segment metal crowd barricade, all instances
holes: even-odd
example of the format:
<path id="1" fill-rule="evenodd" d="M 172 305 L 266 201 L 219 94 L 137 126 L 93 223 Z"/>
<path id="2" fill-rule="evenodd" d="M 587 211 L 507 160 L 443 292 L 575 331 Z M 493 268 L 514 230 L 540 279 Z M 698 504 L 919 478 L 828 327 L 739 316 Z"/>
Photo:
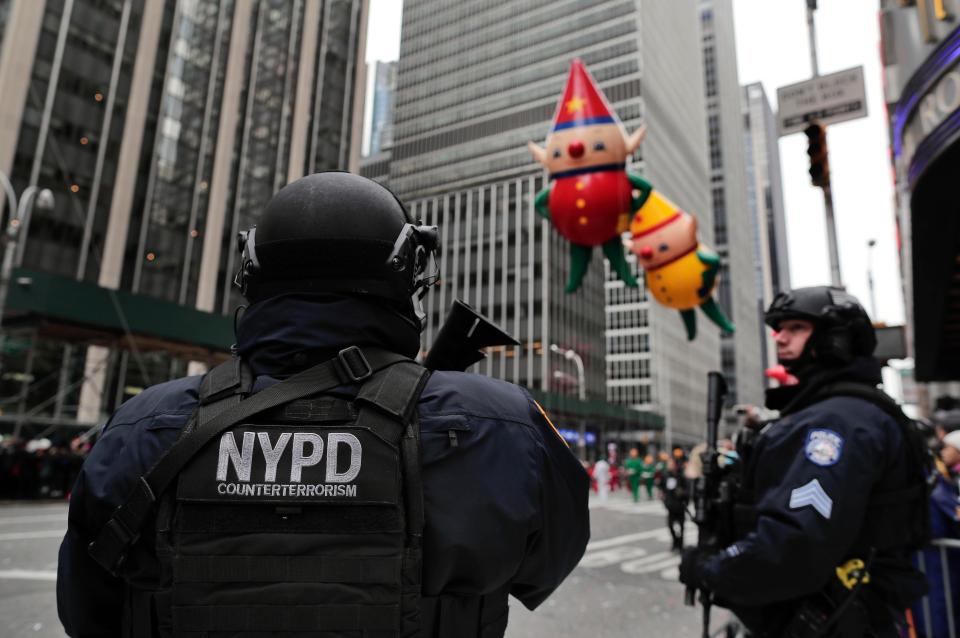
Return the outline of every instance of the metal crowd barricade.
<path id="1" fill-rule="evenodd" d="M 960 595 L 960 592 L 952 592 L 949 554 L 948 550 L 960 551 L 960 540 L 942 538 L 931 540 L 930 547 L 937 548 L 941 567 L 941 574 L 946 613 L 946 622 L 949 638 L 957 638 L 957 629 L 954 614 L 955 595 Z M 930 633 L 933 626 L 933 619 L 930 602 L 930 595 L 923 597 L 922 604 L 924 627 L 928 638 L 941 638 Z M 923 550 L 917 552 L 917 564 L 920 570 L 925 574 L 927 573 L 926 557 Z M 936 584 L 931 583 L 931 588 Z"/>

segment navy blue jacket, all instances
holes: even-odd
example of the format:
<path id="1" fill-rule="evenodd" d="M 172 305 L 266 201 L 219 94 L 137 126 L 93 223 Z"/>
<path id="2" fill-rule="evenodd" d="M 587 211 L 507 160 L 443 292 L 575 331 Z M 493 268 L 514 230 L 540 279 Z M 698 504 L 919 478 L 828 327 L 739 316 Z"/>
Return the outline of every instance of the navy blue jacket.
<path id="1" fill-rule="evenodd" d="M 589 480 L 585 471 L 526 391 L 512 384 L 470 373 L 434 372 L 419 403 L 422 443 L 421 459 L 425 507 L 423 594 L 485 595 L 510 584 L 510 592 L 531 610 L 544 601 L 578 563 L 590 535 L 587 502 Z M 108 574 L 87 555 L 87 548 L 116 507 L 123 503 L 133 485 L 173 443 L 197 406 L 201 376 L 192 376 L 153 386 L 127 402 L 111 417 L 83 467 L 72 494 L 68 530 L 60 550 L 57 586 L 59 615 L 70 636 L 112 636 L 120 634 L 124 583 Z M 418 333 L 390 314 L 357 299 L 315 301 L 286 297 L 251 306 L 238 327 L 238 350 L 258 376 L 255 389 L 332 356 L 348 345 L 376 345 L 412 356 L 419 347 Z"/>
<path id="2" fill-rule="evenodd" d="M 757 516 L 756 524 L 745 536 L 705 563 L 703 578 L 715 595 L 743 616 L 766 606 L 781 604 L 789 612 L 798 599 L 822 590 L 835 577 L 835 567 L 854 557 L 865 559 L 868 548 L 859 545 L 868 519 L 868 505 L 871 494 L 909 486 L 909 467 L 901 426 L 878 406 L 861 398 L 838 396 L 808 404 L 767 425 L 759 435 L 744 468 L 743 490 L 752 496 Z M 879 365 L 872 359 L 864 359 L 822 381 L 824 386 L 829 381 L 858 381 L 872 386 L 879 382 Z M 916 574 L 897 557 L 874 563 L 872 590 L 889 580 L 881 571 L 880 563 L 895 571 L 894 581 L 903 576 L 916 583 Z"/>

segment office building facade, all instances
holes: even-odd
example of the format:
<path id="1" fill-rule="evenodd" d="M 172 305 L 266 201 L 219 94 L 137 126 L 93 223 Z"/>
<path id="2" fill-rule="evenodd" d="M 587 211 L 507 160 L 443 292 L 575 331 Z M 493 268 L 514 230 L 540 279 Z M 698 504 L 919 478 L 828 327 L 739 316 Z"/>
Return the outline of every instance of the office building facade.
<path id="1" fill-rule="evenodd" d="M 5 90 L 0 100 L 0 168 L 20 194 L 29 186 L 51 189 L 56 199 L 52 210 L 37 208 L 20 229 L 16 260 L 24 290 L 12 290 L 6 320 L 18 326 L 14 341 L 27 347 L 6 349 L 3 366 L 2 392 L 26 396 L 21 405 L 39 417 L 90 424 L 143 387 L 186 372 L 188 361 L 211 362 L 224 355 L 229 337 L 202 339 L 205 328 L 228 326 L 240 298 L 230 284 L 237 265 L 236 232 L 254 225 L 261 209 L 276 190 L 298 176 L 325 169 L 358 167 L 364 69 L 361 60 L 367 8 L 366 0 L 174 0 L 145 2 L 133 0 L 14 0 L 6 2 L 0 68 Z M 72 312 L 40 300 L 82 290 L 84 299 L 105 299 L 105 307 Z M 50 396 L 56 397 L 56 411 L 39 406 Z M 170 321 L 155 321 L 166 312 Z"/>
<path id="2" fill-rule="evenodd" d="M 545 185 L 545 176 L 526 148 L 528 140 L 541 142 L 547 134 L 573 58 L 582 58 L 629 132 L 646 122 L 650 133 L 631 165 L 690 211 L 707 209 L 706 143 L 696 16 L 692 6 L 632 0 L 478 3 L 441 3 L 412 0 L 405 3 L 389 183 L 423 220 L 440 225 L 445 248 L 439 294 L 434 290 L 426 347 L 453 296 L 463 296 L 518 337 L 522 346 L 495 352 L 478 370 L 518 382 L 552 397 L 577 396 L 582 388 L 588 403 L 640 407 L 624 413 L 656 415 L 656 419 L 633 421 L 630 429 L 657 429 L 661 420 L 697 430 L 703 421 L 705 390 L 701 376 L 717 359 L 717 335 L 705 326 L 698 341 L 688 345 L 678 315 L 647 303 L 616 312 L 653 330 L 644 338 L 615 329 L 608 304 L 618 281 L 610 281 L 598 249 L 580 291 L 564 294 L 570 248 L 533 209 L 532 198 Z M 623 355 L 657 361 L 659 368 L 637 373 L 638 379 L 614 378 L 632 365 L 610 355 L 613 342 Z M 550 343 L 576 352 L 584 362 L 583 389 L 574 362 L 549 350 Z"/>
<path id="3" fill-rule="evenodd" d="M 709 150 L 710 192 L 715 247 L 723 262 L 717 296 L 724 313 L 736 326 L 735 334 L 722 334 L 720 348 L 722 370 L 728 385 L 727 406 L 742 402 L 762 406 L 764 383 L 763 336 L 756 266 L 765 263 L 758 251 L 758 227 L 748 202 L 741 105 L 741 93 L 737 72 L 732 0 L 701 0 L 699 7 Z"/>
<path id="4" fill-rule="evenodd" d="M 787 248 L 786 229 L 776 119 L 761 83 L 756 83 L 742 87 L 742 108 L 748 206 L 754 230 L 754 272 L 756 287 L 756 298 L 760 315 L 760 336 L 763 360 L 767 367 L 776 364 L 776 352 L 771 333 L 762 321 L 762 314 L 777 293 L 791 289 Z"/>

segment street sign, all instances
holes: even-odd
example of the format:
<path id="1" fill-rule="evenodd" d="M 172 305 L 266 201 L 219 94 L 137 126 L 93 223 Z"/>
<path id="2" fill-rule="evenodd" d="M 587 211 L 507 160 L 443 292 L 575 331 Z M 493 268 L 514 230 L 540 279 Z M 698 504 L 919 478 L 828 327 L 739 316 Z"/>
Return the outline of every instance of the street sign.
<path id="1" fill-rule="evenodd" d="M 777 88 L 779 136 L 783 136 L 802 131 L 810 121 L 817 120 L 823 124 L 831 124 L 867 116 L 866 100 L 863 67 L 860 66 L 783 87 Z"/>

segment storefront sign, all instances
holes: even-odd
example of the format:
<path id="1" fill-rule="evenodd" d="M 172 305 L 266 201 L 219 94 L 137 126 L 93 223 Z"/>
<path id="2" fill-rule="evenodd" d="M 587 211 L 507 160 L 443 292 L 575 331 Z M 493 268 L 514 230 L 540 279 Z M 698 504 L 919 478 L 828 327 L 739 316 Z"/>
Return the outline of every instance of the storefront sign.
<path id="1" fill-rule="evenodd" d="M 908 170 L 916 153 L 918 145 L 934 132 L 952 115 L 960 110 L 960 64 L 955 56 L 952 64 L 928 90 L 917 100 L 915 108 L 909 116 L 903 129 L 900 161 L 904 170 Z"/>

